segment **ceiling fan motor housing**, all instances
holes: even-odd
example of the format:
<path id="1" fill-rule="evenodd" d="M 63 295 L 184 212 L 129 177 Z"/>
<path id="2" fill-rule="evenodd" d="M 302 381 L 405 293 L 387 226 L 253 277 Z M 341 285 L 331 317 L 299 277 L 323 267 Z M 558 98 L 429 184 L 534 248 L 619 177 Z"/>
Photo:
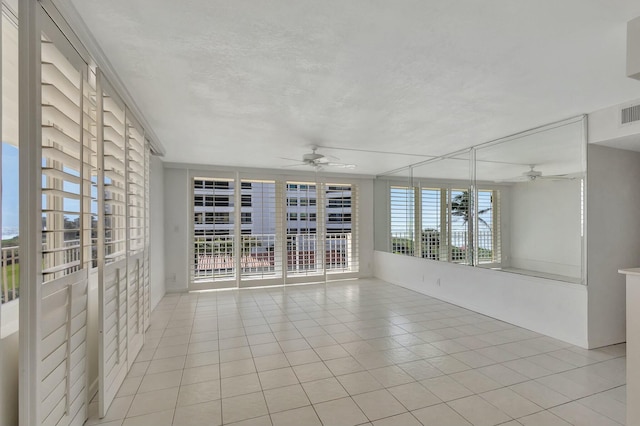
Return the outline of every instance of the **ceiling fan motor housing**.
<path id="1" fill-rule="evenodd" d="M 304 161 L 315 162 L 325 157 L 324 156 L 324 155 L 313 152 L 313 153 L 304 154 L 303 157 L 303 159 Z"/>

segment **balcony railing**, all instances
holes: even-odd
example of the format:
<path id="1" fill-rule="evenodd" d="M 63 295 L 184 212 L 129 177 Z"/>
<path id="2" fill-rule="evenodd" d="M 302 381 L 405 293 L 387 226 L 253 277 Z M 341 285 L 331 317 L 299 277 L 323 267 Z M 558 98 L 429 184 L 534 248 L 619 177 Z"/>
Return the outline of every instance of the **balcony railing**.
<path id="1" fill-rule="evenodd" d="M 288 275 L 302 275 L 321 274 L 326 267 L 327 272 L 355 272 L 356 264 L 352 255 L 352 233 L 334 233 L 324 236 L 324 259 L 318 255 L 318 234 L 287 234 L 286 239 L 286 270 Z M 197 236 L 194 240 L 194 264 L 193 276 L 194 280 L 211 279 L 232 279 L 236 277 L 236 266 L 234 245 L 238 243 L 232 234 L 221 236 Z M 246 278 L 259 277 L 280 276 L 282 269 L 281 243 L 275 234 L 256 234 L 252 235 L 242 235 L 239 242 L 241 246 L 240 271 L 241 276 Z"/>
<path id="2" fill-rule="evenodd" d="M 5 303 L 19 298 L 20 275 L 19 246 L 12 247 L 2 247 L 0 258 L 0 271 L 2 279 L 2 287 L 0 295 L 0 302 Z M 62 251 L 63 255 L 63 264 L 72 264 L 80 262 L 80 251 L 79 240 L 69 240 L 64 242 L 66 248 Z M 64 275 L 73 272 L 82 266 L 73 266 L 65 270 Z M 45 260 L 43 255 L 43 266 Z"/>
<path id="3" fill-rule="evenodd" d="M 469 245 L 468 231 L 452 231 L 450 235 L 450 243 L 448 246 L 445 241 L 441 241 L 441 234 L 437 231 L 423 231 L 421 237 L 421 257 L 434 260 L 445 260 L 449 259 L 452 262 L 459 263 L 467 261 L 467 248 Z M 494 262 L 493 233 L 490 231 L 482 231 L 478 233 L 477 241 L 479 262 L 484 263 Z M 404 233 L 392 233 L 392 253 L 414 256 L 414 239 L 412 234 Z"/>
<path id="4" fill-rule="evenodd" d="M 0 261 L 2 277 L 2 289 L 1 302 L 4 303 L 15 299 L 19 297 L 19 262 L 18 251 L 19 247 L 15 246 L 16 247 L 3 247 L 1 251 L 1 257 Z"/>

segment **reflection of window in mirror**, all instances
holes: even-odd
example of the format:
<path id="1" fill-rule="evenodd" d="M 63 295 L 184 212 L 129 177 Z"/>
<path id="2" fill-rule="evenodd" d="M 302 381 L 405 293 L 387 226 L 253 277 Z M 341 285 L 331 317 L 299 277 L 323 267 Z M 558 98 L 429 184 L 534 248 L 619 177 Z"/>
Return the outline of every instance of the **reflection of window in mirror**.
<path id="1" fill-rule="evenodd" d="M 391 253 L 414 256 L 414 242 L 415 224 L 414 220 L 415 212 L 415 193 L 413 188 L 397 186 L 391 186 L 390 191 L 390 210 L 391 232 Z"/>

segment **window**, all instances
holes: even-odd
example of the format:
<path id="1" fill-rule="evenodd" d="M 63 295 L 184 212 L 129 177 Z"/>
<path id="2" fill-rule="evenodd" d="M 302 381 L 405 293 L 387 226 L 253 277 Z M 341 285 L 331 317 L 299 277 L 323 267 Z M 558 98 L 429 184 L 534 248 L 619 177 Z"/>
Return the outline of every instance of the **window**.
<path id="1" fill-rule="evenodd" d="M 231 205 L 230 202 L 230 197 L 228 196 L 217 196 L 215 197 L 214 198 L 214 206 L 219 207 L 228 207 Z"/>
<path id="2" fill-rule="evenodd" d="M 0 67 L 2 79 L 1 94 L 1 119 L 0 124 L 2 140 L 0 156 L 1 160 L 0 169 L 2 180 L 1 220 L 2 242 L 2 252 L 0 268 L 0 303 L 8 302 L 19 297 L 19 203 L 19 186 L 18 111 L 18 34 L 17 19 L 8 10 L 1 14 L 2 22 L 0 40 L 2 41 L 1 50 L 2 57 Z"/>
<path id="3" fill-rule="evenodd" d="M 219 224 L 230 224 L 231 222 L 230 216 L 229 212 L 215 212 L 214 215 L 213 220 L 214 218 L 214 223 Z"/>
<path id="4" fill-rule="evenodd" d="M 408 255 L 412 256 L 414 254 L 415 214 L 415 194 L 413 188 L 393 186 L 390 189 L 390 211 L 391 239 L 392 253 Z"/>
<path id="5" fill-rule="evenodd" d="M 260 278 L 273 278 L 282 276 L 282 257 L 275 254 L 281 252 L 282 241 L 277 235 L 280 228 L 278 220 L 282 218 L 282 199 L 276 196 L 277 188 L 275 181 L 242 181 L 242 183 L 251 185 L 252 189 L 249 197 L 250 202 L 248 206 L 243 202 L 242 223 L 250 223 L 251 225 L 244 229 L 240 247 L 241 255 L 240 259 L 241 271 L 241 278 L 249 280 Z"/>
<path id="6" fill-rule="evenodd" d="M 234 196 L 235 182 L 231 180 L 202 178 L 194 178 L 194 185 L 193 205 L 194 213 L 194 232 L 193 261 L 191 267 L 192 280 L 197 281 L 202 280 L 233 280 L 236 275 L 236 267 L 233 257 L 234 250 L 235 210 Z"/>
<path id="7" fill-rule="evenodd" d="M 328 221 L 331 222 L 350 223 L 351 221 L 351 214 L 349 213 L 329 213 L 328 216 Z"/>
<path id="8" fill-rule="evenodd" d="M 239 282 L 261 278 L 273 278 L 282 277 L 283 273 L 292 278 L 329 272 L 357 272 L 357 242 L 352 236 L 355 225 L 353 212 L 355 207 L 354 188 L 350 185 L 336 185 L 326 186 L 308 182 L 289 182 L 281 183 L 265 180 L 225 180 L 225 185 L 207 183 L 211 179 L 195 178 L 194 183 L 193 207 L 194 211 L 193 233 L 194 242 L 192 278 L 195 283 L 227 280 L 232 287 L 232 280 Z M 318 195 L 323 200 L 321 206 L 325 205 L 323 197 L 340 200 L 329 207 L 326 216 L 318 210 Z M 234 224 L 234 206 L 240 201 L 239 224 Z M 240 185 L 242 189 L 240 195 L 233 192 L 235 185 Z M 207 204 L 208 197 L 215 197 L 212 205 Z"/>
<path id="9" fill-rule="evenodd" d="M 356 194 L 354 188 L 350 185 L 337 185 L 329 184 L 324 192 L 324 197 L 327 201 L 325 226 L 326 230 L 325 241 L 325 259 L 327 271 L 332 273 L 337 272 L 346 272 L 358 269 L 357 254 L 358 241 L 354 238 L 355 227 L 352 221 L 353 207 Z"/>
<path id="10" fill-rule="evenodd" d="M 351 198 L 333 198 L 335 199 L 330 199 L 329 198 L 327 208 L 332 208 L 351 207 Z"/>
<path id="11" fill-rule="evenodd" d="M 433 260 L 446 260 L 446 241 L 441 245 L 441 240 L 446 239 L 446 234 L 442 232 L 446 227 L 446 223 L 443 223 L 442 209 L 443 205 L 442 198 L 446 191 L 438 188 L 422 188 L 421 193 L 421 257 Z"/>
<path id="12" fill-rule="evenodd" d="M 429 259 L 461 263 L 472 263 L 471 244 L 474 237 L 469 234 L 471 215 L 469 209 L 470 204 L 469 191 L 464 189 L 434 188 L 424 187 L 418 192 L 413 188 L 391 186 L 390 192 L 391 230 L 391 247 L 393 253 L 418 256 Z M 478 190 L 478 224 L 476 245 L 479 263 L 500 263 L 499 239 L 495 230 L 499 230 L 497 208 L 500 193 L 496 190 Z M 416 212 L 415 207 L 416 201 L 414 196 L 418 193 L 420 210 L 419 223 L 415 223 Z M 421 230 L 417 236 L 415 229 Z"/>
<path id="13" fill-rule="evenodd" d="M 477 233 L 478 263 L 499 263 L 501 260 L 499 227 L 500 195 L 498 190 L 478 190 L 478 228 Z"/>

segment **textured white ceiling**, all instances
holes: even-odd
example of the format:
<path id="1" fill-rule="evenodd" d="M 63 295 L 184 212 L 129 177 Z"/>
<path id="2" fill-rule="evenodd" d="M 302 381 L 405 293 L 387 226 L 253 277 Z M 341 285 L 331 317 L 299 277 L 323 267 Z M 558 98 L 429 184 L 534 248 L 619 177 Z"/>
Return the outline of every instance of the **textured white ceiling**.
<path id="1" fill-rule="evenodd" d="M 351 172 L 376 174 L 419 161 L 426 157 L 365 153 L 346 149 L 402 152 L 406 154 L 439 155 L 526 129 L 640 97 L 640 83 L 625 77 L 626 21 L 640 15 L 640 0 L 530 0 L 461 0 L 445 1 L 423 0 L 327 0 L 216 1 L 208 0 L 72 0 L 167 150 L 165 161 L 277 168 L 292 163 L 279 157 L 301 157 L 314 144 L 342 148 L 327 152 L 359 167 Z"/>

